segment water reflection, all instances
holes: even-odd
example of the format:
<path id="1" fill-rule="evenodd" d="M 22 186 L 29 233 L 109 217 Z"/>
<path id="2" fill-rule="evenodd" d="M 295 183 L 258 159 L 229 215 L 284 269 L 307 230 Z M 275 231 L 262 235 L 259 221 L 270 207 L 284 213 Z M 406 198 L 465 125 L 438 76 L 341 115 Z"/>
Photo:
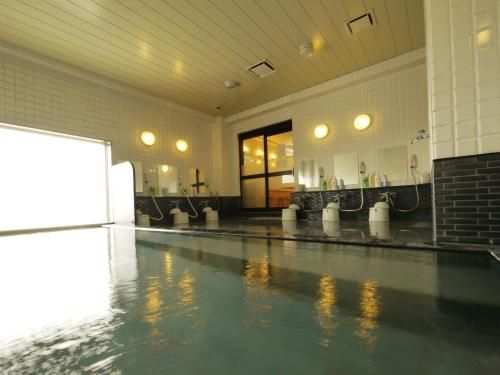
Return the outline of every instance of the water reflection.
<path id="1" fill-rule="evenodd" d="M 340 237 L 341 235 L 340 226 L 339 222 L 335 222 L 323 221 L 322 226 L 324 234 L 328 236 L 329 237 Z"/>
<path id="2" fill-rule="evenodd" d="M 173 277 L 173 257 L 171 253 L 165 250 L 164 255 L 164 270 L 168 288 L 169 287 L 172 287 L 174 282 Z"/>
<path id="3" fill-rule="evenodd" d="M 183 273 L 178 285 L 180 289 L 179 294 L 178 303 L 185 307 L 192 307 L 192 309 L 186 309 L 186 315 L 192 317 L 193 311 L 197 309 L 197 306 L 194 306 L 194 302 L 195 290 L 194 285 L 196 280 L 194 276 L 188 268 Z"/>
<path id="4" fill-rule="evenodd" d="M 390 223 L 388 222 L 374 222 L 370 221 L 369 223 L 370 235 L 379 239 L 383 240 L 387 240 L 391 238 L 390 227 Z"/>
<path id="5" fill-rule="evenodd" d="M 378 286 L 373 280 L 365 280 L 362 285 L 362 289 L 360 301 L 361 316 L 355 320 L 359 323 L 359 326 L 355 333 L 360 338 L 366 349 L 370 351 L 374 349 L 377 336 L 376 329 L 378 326 L 377 322 L 380 311 L 380 299 L 378 293 Z"/>
<path id="6" fill-rule="evenodd" d="M 254 284 L 256 283 L 266 285 L 270 282 L 269 263 L 269 259 L 268 255 L 264 255 L 260 260 L 249 259 L 245 268 L 244 277 L 244 281 L 248 284 Z"/>
<path id="7" fill-rule="evenodd" d="M 296 234 L 297 230 L 297 222 L 295 221 L 282 221 L 282 228 L 284 233 L 288 235 L 292 235 Z"/>
<path id="8" fill-rule="evenodd" d="M 242 320 L 247 323 L 255 323 L 261 327 L 265 327 L 269 326 L 270 322 L 266 315 L 269 310 L 271 310 L 272 306 L 267 299 L 267 291 L 270 280 L 270 268 L 268 254 L 259 259 L 249 259 L 246 265 L 243 277 L 245 288 L 245 313 L 246 317 Z"/>
<path id="9" fill-rule="evenodd" d="M 317 312 L 316 319 L 323 332 L 323 335 L 320 344 L 324 347 L 328 347 L 330 343 L 331 337 L 336 329 L 336 325 L 334 321 L 335 315 L 334 310 L 337 298 L 336 295 L 336 286 L 334 278 L 330 275 L 323 275 L 320 279 L 317 299 L 314 305 Z"/>
<path id="10" fill-rule="evenodd" d="M 145 297 L 146 301 L 145 306 L 145 310 L 144 322 L 151 324 L 155 324 L 161 321 L 163 317 L 162 314 L 162 309 L 164 305 L 164 302 L 161 295 L 161 283 L 159 277 L 149 277 L 148 281 L 148 285 L 145 292 Z"/>
<path id="11" fill-rule="evenodd" d="M 113 331 L 123 323 L 120 319 L 120 299 L 113 297 L 113 291 L 122 291 L 121 284 L 128 285 L 135 276 L 134 265 L 123 257 L 116 259 L 112 250 L 118 237 L 109 238 L 106 228 L 45 233 L 0 238 L 0 301 L 7 301 L 0 310 L 0 373 L 67 373 L 68 368 L 86 363 L 94 363 L 87 369 L 91 371 L 111 369 L 117 356 L 111 354 Z M 119 242 L 123 245 L 127 240 L 122 237 Z"/>

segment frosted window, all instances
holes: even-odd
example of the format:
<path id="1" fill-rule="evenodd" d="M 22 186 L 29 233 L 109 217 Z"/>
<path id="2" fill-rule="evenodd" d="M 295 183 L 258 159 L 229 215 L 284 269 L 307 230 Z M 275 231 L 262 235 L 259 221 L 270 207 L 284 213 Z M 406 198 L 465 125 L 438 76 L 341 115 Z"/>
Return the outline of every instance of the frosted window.
<path id="1" fill-rule="evenodd" d="M 108 208 L 108 168 L 110 156 L 109 143 L 84 139 L 0 124 L 0 231 L 68 226 L 103 223 L 109 221 Z"/>

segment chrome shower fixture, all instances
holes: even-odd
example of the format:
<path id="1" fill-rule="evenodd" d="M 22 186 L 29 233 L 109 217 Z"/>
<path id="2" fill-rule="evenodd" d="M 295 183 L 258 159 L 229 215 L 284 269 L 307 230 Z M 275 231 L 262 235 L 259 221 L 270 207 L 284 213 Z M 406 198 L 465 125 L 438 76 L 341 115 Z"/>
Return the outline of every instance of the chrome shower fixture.
<path id="1" fill-rule="evenodd" d="M 412 138 L 410 144 L 413 144 L 424 139 L 429 138 L 430 138 L 430 133 L 429 135 L 425 129 L 420 129 L 417 136 Z"/>

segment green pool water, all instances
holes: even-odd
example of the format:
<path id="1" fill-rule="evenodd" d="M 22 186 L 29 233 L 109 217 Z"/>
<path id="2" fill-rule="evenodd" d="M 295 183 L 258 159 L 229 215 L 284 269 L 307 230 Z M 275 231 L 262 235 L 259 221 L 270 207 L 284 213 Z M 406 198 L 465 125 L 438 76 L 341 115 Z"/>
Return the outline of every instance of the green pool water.
<path id="1" fill-rule="evenodd" d="M 487 255 L 403 250 L 234 237 L 189 235 L 102 228 L 0 238 L 0 374 L 413 374 L 500 374 L 500 268 Z"/>

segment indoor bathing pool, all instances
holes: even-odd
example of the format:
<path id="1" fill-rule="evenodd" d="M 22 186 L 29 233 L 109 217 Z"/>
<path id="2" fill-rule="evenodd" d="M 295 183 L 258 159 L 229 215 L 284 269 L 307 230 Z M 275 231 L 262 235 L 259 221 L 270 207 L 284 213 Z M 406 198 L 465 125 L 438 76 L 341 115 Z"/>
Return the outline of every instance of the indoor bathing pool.
<path id="1" fill-rule="evenodd" d="M 5 374 L 257 374 L 500 374 L 500 265 L 488 254 L 479 254 L 391 249 L 309 242 L 249 238 L 211 234 L 184 234 L 138 231 L 127 229 L 100 228 L 92 229 L 0 237 L 0 373 Z"/>

